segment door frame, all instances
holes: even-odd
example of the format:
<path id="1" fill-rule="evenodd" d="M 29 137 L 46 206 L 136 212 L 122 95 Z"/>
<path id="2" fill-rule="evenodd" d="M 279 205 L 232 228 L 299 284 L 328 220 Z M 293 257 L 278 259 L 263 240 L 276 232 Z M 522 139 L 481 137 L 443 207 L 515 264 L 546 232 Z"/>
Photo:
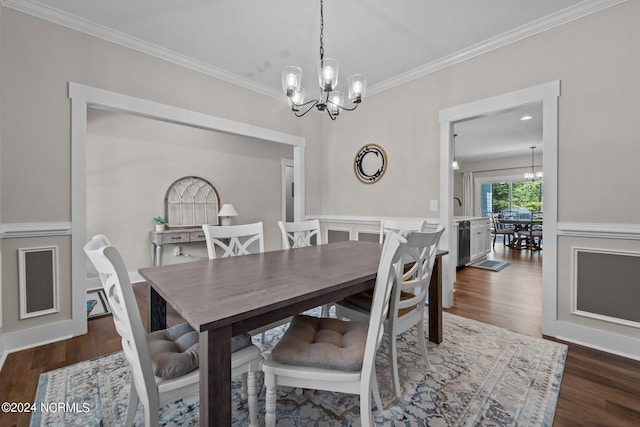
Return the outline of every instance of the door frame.
<path id="1" fill-rule="evenodd" d="M 455 237 L 453 215 L 453 171 L 450 166 L 453 159 L 453 127 L 455 122 L 468 119 L 490 115 L 501 111 L 535 103 L 542 102 L 543 110 L 543 162 L 544 182 L 543 195 L 545 203 L 545 210 L 543 266 L 542 309 L 542 333 L 551 335 L 557 320 L 557 204 L 558 98 L 560 94 L 560 80 L 550 82 L 440 110 L 439 116 L 440 126 L 440 223 L 449 231 L 443 242 L 443 248 L 448 249 L 456 246 L 451 240 Z M 453 303 L 454 284 L 456 273 L 454 256 L 443 258 L 443 307 L 451 307 Z"/>

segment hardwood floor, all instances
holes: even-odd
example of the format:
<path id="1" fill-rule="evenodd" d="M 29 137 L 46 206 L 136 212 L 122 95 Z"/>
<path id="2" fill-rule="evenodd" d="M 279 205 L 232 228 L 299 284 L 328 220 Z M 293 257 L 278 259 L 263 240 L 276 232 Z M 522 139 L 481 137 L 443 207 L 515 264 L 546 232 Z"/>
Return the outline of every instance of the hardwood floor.
<path id="1" fill-rule="evenodd" d="M 640 426 L 640 362 L 568 343 L 569 347 L 554 423 L 555 427 L 574 426 Z M 511 262 L 510 266 L 500 272 L 494 272 L 473 268 L 459 270 L 453 307 L 449 312 L 530 335 L 541 336 L 541 252 L 512 251 L 498 242 L 490 258 Z M 114 329 L 112 318 L 108 317 L 88 321 L 89 333 L 75 338 L 10 354 L 0 372 L 0 402 L 33 402 L 39 375 L 44 372 L 121 350 L 120 340 Z M 30 414 L 0 413 L 0 427 L 29 426 Z M 144 284 L 137 284 L 134 289 L 145 323 L 148 293 Z M 175 324 L 180 318 L 168 308 L 168 324 Z"/>

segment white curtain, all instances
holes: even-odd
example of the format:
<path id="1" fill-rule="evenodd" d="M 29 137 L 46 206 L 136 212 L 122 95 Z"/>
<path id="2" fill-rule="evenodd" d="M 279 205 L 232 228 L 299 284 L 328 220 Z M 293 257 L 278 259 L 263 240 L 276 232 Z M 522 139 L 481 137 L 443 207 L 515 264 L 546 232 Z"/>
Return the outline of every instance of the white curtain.
<path id="1" fill-rule="evenodd" d="M 463 172 L 463 200 L 464 216 L 474 216 L 474 191 L 473 172 Z"/>

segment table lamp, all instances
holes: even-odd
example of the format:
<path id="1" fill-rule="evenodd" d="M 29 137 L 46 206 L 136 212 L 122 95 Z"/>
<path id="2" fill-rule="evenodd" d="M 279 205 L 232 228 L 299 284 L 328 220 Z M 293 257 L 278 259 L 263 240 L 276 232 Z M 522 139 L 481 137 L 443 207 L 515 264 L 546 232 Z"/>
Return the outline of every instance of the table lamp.
<path id="1" fill-rule="evenodd" d="M 221 221 L 221 225 L 226 226 L 232 225 L 232 218 L 230 217 L 238 216 L 237 212 L 232 204 L 223 204 L 219 212 L 218 216 L 222 218 Z"/>

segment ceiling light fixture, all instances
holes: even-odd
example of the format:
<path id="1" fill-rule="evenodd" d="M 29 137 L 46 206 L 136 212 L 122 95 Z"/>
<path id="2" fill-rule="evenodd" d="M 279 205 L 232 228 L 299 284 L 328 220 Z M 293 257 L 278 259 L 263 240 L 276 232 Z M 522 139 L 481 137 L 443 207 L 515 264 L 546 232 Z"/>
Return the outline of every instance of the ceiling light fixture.
<path id="1" fill-rule="evenodd" d="M 455 139 L 458 135 L 459 134 L 454 134 L 453 147 L 453 161 L 451 166 L 453 170 L 459 170 L 459 165 L 455 157 Z"/>
<path id="2" fill-rule="evenodd" d="M 297 117 L 302 117 L 314 107 L 321 111 L 326 111 L 332 120 L 336 119 L 341 110 L 354 111 L 365 96 L 367 80 L 366 75 L 360 74 L 351 75 L 347 80 L 348 88 L 348 97 L 353 107 L 344 107 L 344 92 L 334 90 L 338 83 L 338 61 L 330 58 L 324 58 L 323 33 L 324 26 L 323 9 L 323 1 L 320 0 L 320 60 L 317 65 L 320 91 L 320 98 L 304 103 L 305 89 L 301 87 L 302 69 L 296 66 L 285 66 L 282 71 L 282 86 L 292 110 Z"/>
<path id="3" fill-rule="evenodd" d="M 533 117 L 529 115 L 525 115 L 520 118 L 521 121 L 524 121 L 531 120 Z"/>
<path id="4" fill-rule="evenodd" d="M 524 180 L 527 181 L 538 181 L 543 179 L 543 172 L 541 171 L 535 172 L 534 169 L 534 151 L 536 147 L 532 145 L 531 150 L 531 171 L 529 172 L 525 172 L 524 175 Z"/>

